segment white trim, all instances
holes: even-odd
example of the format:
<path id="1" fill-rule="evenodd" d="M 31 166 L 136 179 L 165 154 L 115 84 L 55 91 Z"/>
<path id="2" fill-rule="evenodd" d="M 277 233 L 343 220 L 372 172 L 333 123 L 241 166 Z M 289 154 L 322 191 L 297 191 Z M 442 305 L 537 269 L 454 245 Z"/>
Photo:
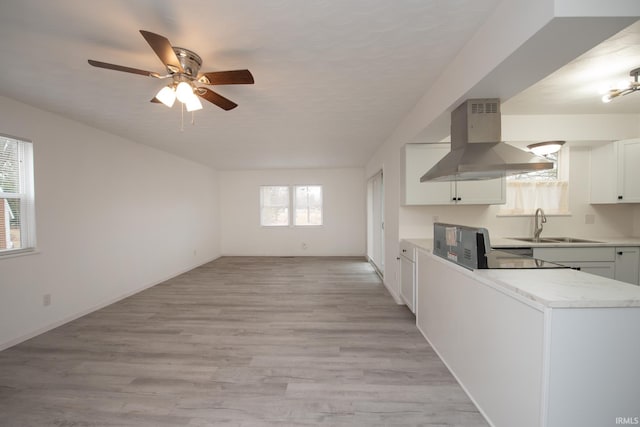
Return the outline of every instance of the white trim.
<path id="1" fill-rule="evenodd" d="M 11 249 L 0 251 L 0 260 L 23 256 L 28 255 L 33 255 L 40 254 L 40 251 L 36 248 L 22 248 L 18 249 Z"/>

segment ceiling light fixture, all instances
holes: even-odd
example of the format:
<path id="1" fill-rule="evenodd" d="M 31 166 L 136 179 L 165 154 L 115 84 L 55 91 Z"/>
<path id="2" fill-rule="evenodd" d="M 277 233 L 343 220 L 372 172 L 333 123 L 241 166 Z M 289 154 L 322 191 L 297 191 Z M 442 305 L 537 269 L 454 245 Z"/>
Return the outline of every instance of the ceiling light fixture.
<path id="1" fill-rule="evenodd" d="M 556 152 L 560 150 L 565 141 L 544 141 L 546 142 L 541 142 L 528 145 L 527 147 L 530 151 L 539 156 L 545 156 Z"/>
<path id="2" fill-rule="evenodd" d="M 611 102 L 612 99 L 616 97 L 629 94 L 634 92 L 640 90 L 640 82 L 638 81 L 640 74 L 640 68 L 637 68 L 630 71 L 630 76 L 633 77 L 633 81 L 628 81 L 623 83 L 618 87 L 610 89 L 602 98 L 602 102 L 607 103 Z"/>
<path id="3" fill-rule="evenodd" d="M 182 81 L 177 84 L 174 83 L 161 89 L 156 95 L 156 99 L 171 109 L 176 99 L 186 106 L 187 112 L 200 111 L 203 107 L 194 90 L 193 86 L 190 82 Z"/>
<path id="4" fill-rule="evenodd" d="M 157 94 L 156 98 L 165 105 L 170 108 L 172 107 L 176 99 L 176 95 L 175 91 L 172 86 L 163 87 Z"/>

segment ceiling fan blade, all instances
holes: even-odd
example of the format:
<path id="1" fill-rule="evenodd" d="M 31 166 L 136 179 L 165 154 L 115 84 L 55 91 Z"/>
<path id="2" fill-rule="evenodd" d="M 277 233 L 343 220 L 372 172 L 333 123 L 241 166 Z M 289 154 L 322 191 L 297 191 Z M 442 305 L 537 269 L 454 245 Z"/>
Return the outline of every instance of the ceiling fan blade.
<path id="1" fill-rule="evenodd" d="M 139 69 L 112 64 L 93 60 L 89 59 L 88 62 L 91 66 L 102 68 L 125 72 L 146 76 L 158 78 L 160 77 L 157 73 L 143 70 Z"/>
<path id="2" fill-rule="evenodd" d="M 204 84 L 215 85 L 244 84 L 254 84 L 254 78 L 249 70 L 243 69 L 245 70 L 238 70 L 214 72 L 210 72 L 204 73 L 199 76 L 198 81 Z"/>
<path id="3" fill-rule="evenodd" d="M 207 88 L 203 87 L 198 87 L 197 92 L 199 96 L 227 111 L 237 107 L 237 104 L 230 100 Z"/>
<path id="4" fill-rule="evenodd" d="M 177 57 L 168 39 L 163 36 L 144 30 L 139 31 L 166 67 L 173 73 L 180 72 L 185 72 Z"/>

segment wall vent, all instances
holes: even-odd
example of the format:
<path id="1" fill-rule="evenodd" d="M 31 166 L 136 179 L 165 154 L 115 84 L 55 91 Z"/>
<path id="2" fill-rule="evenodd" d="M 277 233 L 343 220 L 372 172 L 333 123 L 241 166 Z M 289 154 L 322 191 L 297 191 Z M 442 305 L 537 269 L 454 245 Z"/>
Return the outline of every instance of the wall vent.
<path id="1" fill-rule="evenodd" d="M 498 112 L 498 103 L 492 102 L 487 103 L 471 103 L 471 114 L 494 114 Z"/>

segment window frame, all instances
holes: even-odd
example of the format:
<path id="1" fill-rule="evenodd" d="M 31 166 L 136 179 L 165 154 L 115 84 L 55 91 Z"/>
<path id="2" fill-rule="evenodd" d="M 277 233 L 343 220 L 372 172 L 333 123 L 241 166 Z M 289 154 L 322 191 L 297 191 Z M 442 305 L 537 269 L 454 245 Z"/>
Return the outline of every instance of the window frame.
<path id="1" fill-rule="evenodd" d="M 303 228 L 324 227 L 324 194 L 323 185 L 319 184 L 295 184 L 293 185 L 259 185 L 259 223 L 261 227 L 272 228 L 282 228 L 286 227 L 291 228 Z M 266 224 L 263 220 L 263 213 L 265 206 L 263 188 L 278 187 L 287 188 L 288 194 L 287 204 L 286 207 L 288 211 L 287 220 L 287 224 Z M 319 187 L 320 191 L 320 224 L 298 224 L 296 217 L 297 200 L 296 196 L 297 190 L 302 187 Z"/>
<path id="2" fill-rule="evenodd" d="M 290 186 L 286 185 L 261 185 L 259 188 L 259 222 L 261 227 L 289 227 L 291 224 L 291 195 Z M 287 208 L 287 216 L 286 214 L 287 224 L 264 223 L 263 220 L 264 217 L 263 212 L 266 207 L 264 201 L 265 201 L 264 194 L 263 190 L 267 188 L 285 188 L 287 191 L 287 199 L 286 206 L 282 205 Z M 273 206 L 267 206 L 270 207 L 275 207 Z"/>
<path id="3" fill-rule="evenodd" d="M 314 184 L 307 184 L 305 185 L 293 185 L 292 187 L 293 191 L 291 192 L 292 196 L 292 210 L 291 208 L 292 222 L 293 226 L 298 227 L 322 227 L 324 224 L 324 206 L 323 189 L 322 185 Z M 298 188 L 302 188 L 305 187 L 307 188 L 312 187 L 318 187 L 320 190 L 320 224 L 297 224 L 297 210 L 298 206 L 297 199 L 297 192 Z M 309 206 L 307 204 L 307 210 L 309 210 Z"/>
<path id="4" fill-rule="evenodd" d="M 6 210 L 5 205 L 10 205 L 5 199 L 15 199 L 19 200 L 20 223 L 19 221 L 20 245 L 18 248 L 4 248 L 0 249 L 0 258 L 12 256 L 36 251 L 36 230 L 35 207 L 34 170 L 33 141 L 24 138 L 0 133 L 0 147 L 3 151 L 7 142 L 13 141 L 17 143 L 18 177 L 18 187 L 17 191 L 8 191 L 4 188 L 0 193 L 0 197 L 3 201 L 1 208 Z M 10 228 L 10 222 L 0 226 Z"/>

